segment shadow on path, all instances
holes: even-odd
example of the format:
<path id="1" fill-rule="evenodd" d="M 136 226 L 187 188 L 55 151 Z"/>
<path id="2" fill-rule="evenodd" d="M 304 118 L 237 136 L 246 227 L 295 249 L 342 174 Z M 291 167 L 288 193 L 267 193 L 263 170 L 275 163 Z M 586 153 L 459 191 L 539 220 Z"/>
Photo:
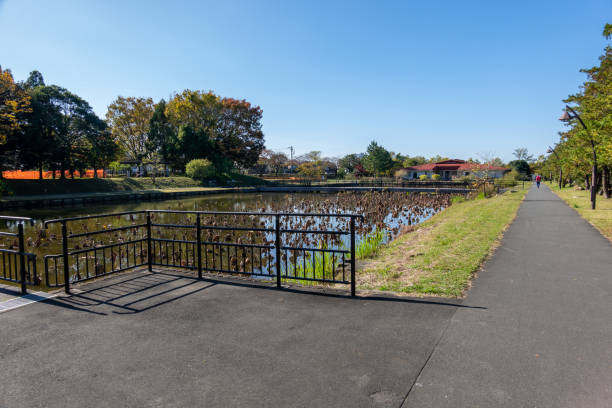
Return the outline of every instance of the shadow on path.
<path id="1" fill-rule="evenodd" d="M 486 309 L 486 307 L 461 304 L 463 299 L 449 299 L 415 298 L 381 294 L 352 297 L 344 291 L 333 289 L 323 289 L 315 287 L 305 288 L 297 286 L 287 286 L 279 289 L 272 285 L 264 282 L 260 283 L 229 278 L 203 277 L 202 279 L 183 273 L 170 270 L 158 270 L 151 273 L 147 272 L 137 271 L 104 280 L 75 287 L 70 295 L 61 295 L 57 298 L 46 300 L 47 304 L 68 309 L 101 315 L 109 314 L 104 311 L 94 309 L 103 306 L 111 307 L 109 312 L 120 314 L 129 314 L 138 313 L 152 309 L 203 291 L 217 285 L 223 285 L 233 287 L 253 288 L 266 291 L 275 291 L 303 295 L 342 299 L 353 302 L 364 302 L 368 301 L 416 304 L 474 309 Z"/>

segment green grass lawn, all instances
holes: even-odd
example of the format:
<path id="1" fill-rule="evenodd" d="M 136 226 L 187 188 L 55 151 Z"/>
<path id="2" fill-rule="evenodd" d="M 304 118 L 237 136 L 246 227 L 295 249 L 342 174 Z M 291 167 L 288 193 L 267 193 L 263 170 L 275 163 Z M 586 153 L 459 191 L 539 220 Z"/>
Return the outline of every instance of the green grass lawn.
<path id="1" fill-rule="evenodd" d="M 121 192 L 151 190 L 172 191 L 172 190 L 218 186 L 251 186 L 267 184 L 265 180 L 255 177 L 238 174 L 232 174 L 213 178 L 214 184 L 207 182 L 200 182 L 184 176 L 158 177 L 154 180 L 150 177 L 132 178 L 76 179 L 55 180 L 51 179 L 39 180 L 2 180 L 6 191 L 3 196 L 11 196 L 57 194 L 95 193 L 114 192 Z"/>
<path id="2" fill-rule="evenodd" d="M 471 200 L 456 203 L 420 225 L 414 231 L 404 234 L 382 249 L 374 259 L 360 262 L 358 277 L 358 286 L 362 289 L 402 292 L 413 295 L 434 295 L 460 297 L 468 287 L 471 278 L 496 246 L 504 231 L 514 218 L 530 184 L 523 189 L 520 185 L 515 190 L 491 198 Z"/>
<path id="3" fill-rule="evenodd" d="M 570 187 L 559 189 L 558 184 L 546 183 L 550 188 L 572 208 L 573 208 L 584 218 L 594 226 L 606 237 L 612 241 L 612 199 L 607 199 L 602 196 L 597 195 L 596 205 L 596 209 L 591 211 L 590 198 L 590 191 L 580 190 Z"/>

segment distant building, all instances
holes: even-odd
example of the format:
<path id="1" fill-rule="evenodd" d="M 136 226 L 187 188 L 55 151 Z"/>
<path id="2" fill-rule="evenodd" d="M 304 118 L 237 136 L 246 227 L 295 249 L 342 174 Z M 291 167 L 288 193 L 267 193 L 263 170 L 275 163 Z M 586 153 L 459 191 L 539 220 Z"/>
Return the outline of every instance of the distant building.
<path id="1" fill-rule="evenodd" d="M 324 172 L 326 177 L 336 177 L 337 175 L 337 167 L 335 166 L 327 166 L 329 167 L 325 167 Z"/>
<path id="2" fill-rule="evenodd" d="M 440 179 L 447 180 L 471 176 L 494 178 L 502 178 L 505 173 L 512 169 L 502 167 L 463 161 L 465 160 L 451 159 L 453 160 L 446 160 L 434 163 L 430 163 L 408 167 L 398 170 L 404 179 L 417 179 L 422 175 L 426 175 L 429 179 L 435 174 L 440 175 Z"/>

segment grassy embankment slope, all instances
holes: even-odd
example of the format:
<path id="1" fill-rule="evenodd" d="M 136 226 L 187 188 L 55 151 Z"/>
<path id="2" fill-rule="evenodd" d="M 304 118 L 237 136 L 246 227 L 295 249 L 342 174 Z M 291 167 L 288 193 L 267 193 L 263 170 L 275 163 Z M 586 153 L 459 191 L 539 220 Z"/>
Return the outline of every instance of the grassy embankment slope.
<path id="1" fill-rule="evenodd" d="M 100 193 L 154 190 L 163 191 L 173 191 L 200 188 L 210 188 L 208 182 L 200 182 L 187 177 L 176 176 L 174 177 L 157 177 L 153 183 L 153 179 L 147 177 L 137 178 L 72 179 L 62 180 L 58 179 L 32 180 L 16 180 L 8 179 L 2 181 L 6 191 L 2 197 L 38 195 L 65 194 Z M 259 178 L 236 174 L 214 179 L 216 186 L 232 187 L 237 186 L 250 186 L 267 184 L 267 182 Z"/>
<path id="2" fill-rule="evenodd" d="M 581 190 L 576 190 L 571 187 L 560 189 L 557 184 L 547 183 L 550 188 L 563 200 L 572 208 L 573 208 L 584 218 L 602 233 L 606 237 L 612 241 L 612 199 L 607 199 L 602 196 L 597 195 L 596 210 L 591 210 L 590 203 L 590 195 L 589 191 Z"/>
<path id="3" fill-rule="evenodd" d="M 359 266 L 358 285 L 361 289 L 367 289 L 400 292 L 413 295 L 434 295 L 458 297 L 468 288 L 470 279 L 497 245 L 504 231 L 514 218 L 530 184 L 524 188 L 517 186 L 518 191 L 511 191 L 490 198 L 457 202 L 420 225 L 417 229 L 402 235 L 386 246 L 371 260 L 361 261 Z"/>

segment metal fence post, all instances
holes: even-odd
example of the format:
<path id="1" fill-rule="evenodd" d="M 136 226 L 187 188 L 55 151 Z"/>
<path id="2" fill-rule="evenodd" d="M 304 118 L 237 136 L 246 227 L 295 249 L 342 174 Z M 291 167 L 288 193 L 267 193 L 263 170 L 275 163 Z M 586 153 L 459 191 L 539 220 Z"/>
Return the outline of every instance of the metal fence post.
<path id="1" fill-rule="evenodd" d="M 21 292 L 23 295 L 27 294 L 26 283 L 26 278 L 25 257 L 24 252 L 25 252 L 23 223 L 18 223 L 18 241 L 20 257 L 20 270 Z"/>
<path id="2" fill-rule="evenodd" d="M 281 246 L 280 223 L 280 215 L 276 214 L 275 217 L 275 248 L 276 258 L 277 280 L 277 287 L 280 288 L 281 286 Z"/>
<path id="3" fill-rule="evenodd" d="M 65 293 L 70 294 L 69 269 L 68 246 L 68 242 L 66 221 L 62 219 L 61 223 L 62 243 L 63 266 L 64 280 L 64 285 Z"/>
<path id="4" fill-rule="evenodd" d="M 151 217 L 149 212 L 147 212 L 147 249 L 148 271 L 152 273 L 152 249 L 151 230 Z"/>
<path id="5" fill-rule="evenodd" d="M 197 256 L 198 278 L 201 279 L 202 277 L 202 272 L 201 251 L 201 222 L 200 215 L 198 212 L 196 220 L 196 228 Z"/>
<path id="6" fill-rule="evenodd" d="M 351 268 L 351 296 L 355 296 L 356 292 L 355 271 L 355 217 L 350 217 L 350 248 L 351 256 L 350 260 Z"/>

